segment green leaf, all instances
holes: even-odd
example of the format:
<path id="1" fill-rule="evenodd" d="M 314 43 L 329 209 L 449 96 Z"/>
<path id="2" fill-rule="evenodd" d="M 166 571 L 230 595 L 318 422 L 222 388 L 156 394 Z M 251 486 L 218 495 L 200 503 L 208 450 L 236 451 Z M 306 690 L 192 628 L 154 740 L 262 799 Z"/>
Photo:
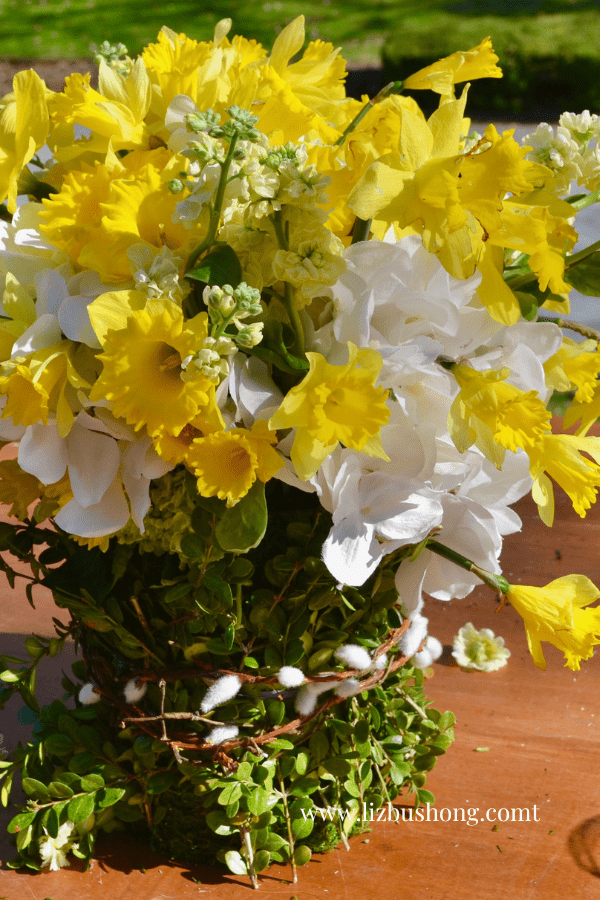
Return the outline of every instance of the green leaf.
<path id="1" fill-rule="evenodd" d="M 9 669 L 7 669 L 0 673 L 0 680 L 8 684 L 12 683 L 16 683 L 20 681 L 22 677 L 26 670 L 21 670 L 21 672 L 15 672 Z"/>
<path id="2" fill-rule="evenodd" d="M 23 812 L 16 815 L 9 823 L 7 827 L 7 832 L 10 834 L 16 834 L 31 824 L 34 820 L 38 812 L 32 811 L 34 812 Z"/>
<path id="3" fill-rule="evenodd" d="M 247 803 L 249 811 L 254 815 L 258 816 L 268 810 L 270 805 L 270 792 L 263 788 L 255 788 L 247 798 Z"/>
<path id="4" fill-rule="evenodd" d="M 255 854 L 254 859 L 254 867 L 256 872 L 260 872 L 264 870 L 269 866 L 270 862 L 270 854 L 266 849 L 261 849 Z"/>
<path id="5" fill-rule="evenodd" d="M 239 852 L 235 850 L 230 850 L 225 853 L 224 860 L 228 868 L 233 874 L 240 875 L 248 875 L 248 870 L 246 862 Z"/>
<path id="6" fill-rule="evenodd" d="M 221 806 L 226 806 L 237 801 L 242 795 L 242 787 L 240 783 L 236 781 L 228 784 L 222 789 L 218 796 L 217 801 Z"/>
<path id="7" fill-rule="evenodd" d="M 69 762 L 69 770 L 75 774 L 80 775 L 88 771 L 97 764 L 98 760 L 96 756 L 86 752 L 81 752 L 81 753 L 74 755 Z"/>
<path id="8" fill-rule="evenodd" d="M 27 795 L 37 800 L 44 802 L 49 802 L 50 798 L 47 786 L 34 778 L 26 777 L 22 779 L 22 788 Z"/>
<path id="9" fill-rule="evenodd" d="M 280 725 L 285 715 L 285 705 L 283 701 L 276 699 L 265 699 L 265 708 L 270 721 L 275 726 Z"/>
<path id="10" fill-rule="evenodd" d="M 69 803 L 67 808 L 68 812 L 68 817 L 72 822 L 77 823 L 82 822 L 90 816 L 94 810 L 94 797 L 89 794 L 74 797 Z"/>
<path id="11" fill-rule="evenodd" d="M 222 835 L 229 835 L 234 833 L 237 829 L 229 823 L 229 822 L 223 810 L 215 810 L 208 813 L 205 820 L 209 828 L 217 834 Z"/>
<path id="12" fill-rule="evenodd" d="M 319 779 L 307 776 L 298 779 L 293 783 L 289 792 L 292 796 L 301 797 L 307 796 L 318 790 L 320 784 Z"/>
<path id="13" fill-rule="evenodd" d="M 302 750 L 297 754 L 295 763 L 295 767 L 296 771 L 299 775 L 304 776 L 308 769 L 309 759 L 310 759 L 309 755 L 306 751 Z"/>
<path id="14" fill-rule="evenodd" d="M 68 735 L 60 733 L 55 733 L 48 736 L 43 743 L 47 752 L 60 756 L 64 756 L 69 754 L 72 752 L 75 745 L 73 741 Z"/>
<path id="15" fill-rule="evenodd" d="M 261 668 L 259 663 L 254 657 L 248 656 L 244 660 L 244 665 L 249 668 L 256 669 Z"/>
<path id="16" fill-rule="evenodd" d="M 99 790 L 105 787 L 105 780 L 101 775 L 92 773 L 81 778 L 81 787 L 83 791 L 88 792 Z"/>
<path id="17" fill-rule="evenodd" d="M 99 808 L 107 808 L 118 802 L 125 793 L 125 788 L 109 787 L 104 789 L 97 794 L 96 801 Z"/>
<path id="18" fill-rule="evenodd" d="M 299 358 L 289 352 L 284 339 L 284 326 L 276 319 L 269 317 L 265 320 L 262 341 L 254 348 L 245 348 L 245 352 L 256 356 L 265 362 L 272 364 L 282 371 L 295 375 L 300 375 L 309 370 L 309 365 L 306 359 Z M 293 337 L 289 328 L 291 345 Z"/>
<path id="19" fill-rule="evenodd" d="M 147 784 L 147 792 L 150 794 L 159 794 L 169 789 L 173 785 L 177 778 L 177 773 L 170 769 L 169 771 L 159 772 L 150 777 Z"/>
<path id="20" fill-rule="evenodd" d="M 24 830 L 17 832 L 16 845 L 18 850 L 22 851 L 28 847 L 31 842 L 33 835 L 33 826 L 29 825 Z"/>
<path id="21" fill-rule="evenodd" d="M 309 817 L 305 818 L 297 818 L 292 821 L 291 826 L 292 834 L 295 841 L 305 839 L 312 833 L 314 826 L 313 820 Z"/>
<path id="22" fill-rule="evenodd" d="M 536 298 L 533 294 L 514 290 L 516 291 L 513 292 L 518 302 L 521 313 L 524 319 L 531 321 L 536 318 L 538 311 L 538 303 Z"/>
<path id="23" fill-rule="evenodd" d="M 309 847 L 305 845 L 300 845 L 295 848 L 294 853 L 294 860 L 297 866 L 302 866 L 307 865 L 311 858 L 312 853 Z"/>
<path id="24" fill-rule="evenodd" d="M 310 752 L 314 759 L 318 762 L 326 758 L 330 748 L 329 742 L 326 735 L 320 730 L 316 730 L 311 736 L 309 740 L 309 746 Z"/>
<path id="25" fill-rule="evenodd" d="M 369 726 L 367 721 L 363 720 L 359 720 L 356 724 L 354 732 L 355 741 L 358 743 L 363 744 L 367 742 L 369 737 Z"/>
<path id="26" fill-rule="evenodd" d="M 579 263 L 569 267 L 565 273 L 565 280 L 581 293 L 590 296 L 600 296 L 600 252 L 596 252 L 584 259 Z"/>
<path id="27" fill-rule="evenodd" d="M 446 731 L 456 723 L 456 718 L 454 714 L 450 711 L 445 711 L 440 717 L 437 724 L 439 730 L 443 732 Z"/>
<path id="28" fill-rule="evenodd" d="M 223 550 L 238 553 L 244 553 L 258 545 L 262 539 L 266 531 L 268 516 L 264 483 L 257 479 L 248 492 L 239 502 L 226 511 L 216 527 L 215 532 L 219 544 Z"/>
<path id="29" fill-rule="evenodd" d="M 242 279 L 242 268 L 236 253 L 231 246 L 223 242 L 216 245 L 215 249 L 205 256 L 196 267 L 187 273 L 185 277 L 193 281 L 198 281 L 213 286 L 222 286 L 228 284 L 235 288 L 239 285 Z"/>
<path id="30" fill-rule="evenodd" d="M 266 745 L 266 747 L 271 750 L 289 750 L 294 749 L 294 744 L 286 739 L 281 738 L 277 738 Z"/>
<path id="31" fill-rule="evenodd" d="M 351 772 L 351 765 L 348 760 L 338 757 L 334 757 L 323 762 L 323 767 L 331 774 L 338 778 L 344 778 Z"/>
<path id="32" fill-rule="evenodd" d="M 56 799 L 69 799 L 73 797 L 74 793 L 73 789 L 66 784 L 59 781 L 53 781 L 48 786 L 48 791 L 51 798 Z"/>
<path id="33" fill-rule="evenodd" d="M 417 796 L 420 804 L 431 804 L 435 803 L 435 796 L 428 790 L 421 789 L 417 791 Z"/>

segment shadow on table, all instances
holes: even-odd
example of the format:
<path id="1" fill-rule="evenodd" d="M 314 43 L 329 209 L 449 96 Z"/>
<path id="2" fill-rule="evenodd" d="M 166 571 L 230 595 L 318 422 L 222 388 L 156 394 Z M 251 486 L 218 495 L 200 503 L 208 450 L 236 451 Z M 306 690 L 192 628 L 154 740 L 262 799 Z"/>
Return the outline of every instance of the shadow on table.
<path id="1" fill-rule="evenodd" d="M 572 831 L 569 837 L 569 849 L 578 866 L 596 877 L 600 877 L 600 814 L 583 822 Z"/>

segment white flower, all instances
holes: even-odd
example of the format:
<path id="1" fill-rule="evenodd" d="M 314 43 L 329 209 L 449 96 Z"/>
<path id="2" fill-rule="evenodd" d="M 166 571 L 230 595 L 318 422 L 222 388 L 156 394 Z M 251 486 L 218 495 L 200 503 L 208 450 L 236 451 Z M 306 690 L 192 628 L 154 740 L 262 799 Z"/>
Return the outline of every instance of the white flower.
<path id="1" fill-rule="evenodd" d="M 600 118 L 594 114 L 590 114 L 590 110 L 585 110 L 579 114 L 566 112 L 561 115 L 559 121 L 559 125 L 566 129 L 574 140 L 582 144 L 587 144 L 590 140 L 597 139 L 600 135 Z"/>
<path id="2" fill-rule="evenodd" d="M 291 666 L 284 666 L 279 670 L 278 677 L 279 683 L 285 687 L 290 688 L 298 687 L 304 683 L 305 677 L 304 673 L 298 668 Z"/>
<path id="3" fill-rule="evenodd" d="M 136 703 L 143 698 L 147 690 L 147 681 L 138 686 L 136 679 L 130 679 L 123 688 L 124 697 L 126 702 L 131 704 Z"/>
<path id="4" fill-rule="evenodd" d="M 453 650 L 452 654 L 460 667 L 488 672 L 494 671 L 506 665 L 511 653 L 504 645 L 504 638 L 496 637 L 490 629 L 485 628 L 478 631 L 470 621 L 460 629 L 453 642 Z"/>
<path id="5" fill-rule="evenodd" d="M 233 725 L 218 726 L 212 729 L 208 735 L 207 734 L 206 742 L 210 744 L 221 744 L 226 741 L 235 739 L 238 735 L 239 731 L 238 727 Z"/>
<path id="6" fill-rule="evenodd" d="M 136 243 L 126 249 L 137 290 L 146 294 L 149 299 L 166 297 L 181 305 L 183 297 L 183 288 L 179 280 L 179 270 L 183 260 L 175 256 L 167 246 L 162 246 L 158 253 L 147 244 Z"/>
<path id="7" fill-rule="evenodd" d="M 95 692 L 93 683 L 86 683 L 80 690 L 78 697 L 79 701 L 84 705 L 91 705 L 97 703 L 102 699 L 101 695 Z"/>
<path id="8" fill-rule="evenodd" d="M 557 194 L 564 194 L 569 192 L 571 182 L 578 179 L 581 174 L 579 163 L 579 144 L 573 137 L 571 131 L 561 125 L 557 127 L 556 136 L 552 127 L 546 123 L 540 123 L 535 132 L 527 135 L 522 140 L 522 144 L 532 146 L 526 158 L 542 164 L 551 169 L 556 181 L 555 190 Z"/>
<path id="9" fill-rule="evenodd" d="M 227 702 L 238 694 L 243 682 L 235 675 L 227 675 L 221 677 L 209 687 L 201 703 L 201 709 L 203 713 L 207 713 L 214 708 Z"/>
<path id="10" fill-rule="evenodd" d="M 350 668 L 362 671 L 368 670 L 372 664 L 371 658 L 367 650 L 359 645 L 353 644 L 347 644 L 336 649 L 334 653 L 335 658 Z"/>
<path id="11" fill-rule="evenodd" d="M 68 821 L 59 827 L 57 837 L 53 839 L 44 828 L 46 836 L 39 839 L 39 851 L 43 866 L 49 865 L 50 871 L 56 871 L 65 866 L 70 865 L 65 855 L 74 847 L 79 846 L 72 842 L 70 838 L 72 832 L 75 826 L 73 822 Z"/>

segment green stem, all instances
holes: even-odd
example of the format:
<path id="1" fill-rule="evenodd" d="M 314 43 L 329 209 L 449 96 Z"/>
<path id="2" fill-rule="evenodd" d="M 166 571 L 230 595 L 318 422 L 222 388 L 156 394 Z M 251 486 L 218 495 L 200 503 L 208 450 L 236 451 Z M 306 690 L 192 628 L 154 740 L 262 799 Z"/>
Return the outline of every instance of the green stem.
<path id="1" fill-rule="evenodd" d="M 576 211 L 580 211 L 592 205 L 597 202 L 600 202 L 600 190 L 589 194 L 582 194 L 576 195 L 566 198 L 566 200 Z"/>
<path id="2" fill-rule="evenodd" d="M 576 266 L 600 249 L 600 239 L 577 253 L 565 257 L 565 272 Z M 531 272 L 512 278 L 506 279 L 507 284 L 513 291 L 517 291 L 539 280 L 535 273 Z"/>
<path id="3" fill-rule="evenodd" d="M 292 824 L 287 801 L 287 795 L 279 761 L 277 763 L 278 779 L 282 800 L 290 850 L 290 858 L 292 869 L 292 884 L 298 883 L 297 870 L 294 856 L 295 844 L 292 829 Z"/>
<path id="4" fill-rule="evenodd" d="M 192 270 L 195 264 L 201 255 L 214 244 L 217 232 L 224 200 L 225 192 L 228 182 L 228 175 L 238 138 L 238 134 L 234 133 L 231 140 L 225 160 L 221 164 L 221 173 L 215 196 L 214 204 L 212 208 L 209 222 L 208 233 L 201 243 L 193 250 L 188 260 L 186 266 L 186 272 Z"/>
<path id="5" fill-rule="evenodd" d="M 498 593 L 503 595 L 507 593 L 510 587 L 506 579 L 502 576 L 488 572 L 457 552 L 443 545 L 436 541 L 428 541 L 427 548 L 428 549 L 466 570 L 474 573 L 492 589 Z"/>
<path id="6" fill-rule="evenodd" d="M 252 846 L 250 830 L 243 826 L 240 829 L 248 861 L 249 872 L 254 889 L 258 889 L 259 885 L 254 866 L 254 855 Z"/>
<path id="7" fill-rule="evenodd" d="M 284 295 L 282 301 L 288 315 L 290 323 L 295 335 L 295 340 L 291 349 L 292 353 L 302 359 L 305 354 L 305 341 L 303 328 L 298 310 L 295 305 L 292 285 L 284 281 Z M 289 242 L 285 232 L 280 209 L 274 213 L 271 217 L 278 242 L 281 249 L 285 251 L 289 251 Z"/>
<path id="8" fill-rule="evenodd" d="M 394 93 L 401 93 L 402 82 L 397 81 L 388 84 L 373 98 L 368 101 L 351 122 L 340 137 L 333 146 L 342 146 L 346 138 L 356 127 L 372 107 Z"/>
<path id="9" fill-rule="evenodd" d="M 368 240 L 372 220 L 370 219 L 364 220 L 357 217 L 354 224 L 352 235 L 351 245 Z"/>
<path id="10" fill-rule="evenodd" d="M 559 317 L 538 317 L 537 322 L 546 322 L 555 324 L 562 328 L 565 328 L 571 330 L 584 336 L 600 342 L 600 332 L 592 328 L 581 323 Z"/>

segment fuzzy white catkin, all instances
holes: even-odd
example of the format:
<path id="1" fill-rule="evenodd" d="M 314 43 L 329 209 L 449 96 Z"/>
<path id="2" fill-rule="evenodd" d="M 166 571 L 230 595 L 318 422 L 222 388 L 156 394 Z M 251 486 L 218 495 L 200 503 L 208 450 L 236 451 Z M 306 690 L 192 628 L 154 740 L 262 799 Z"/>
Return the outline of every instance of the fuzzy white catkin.
<path id="1" fill-rule="evenodd" d="M 376 670 L 380 670 L 385 669 L 388 663 L 388 657 L 386 653 L 380 655 L 377 659 L 372 662 L 372 667 Z"/>
<path id="2" fill-rule="evenodd" d="M 94 686 L 92 683 L 87 683 L 80 689 L 79 696 L 79 701 L 84 705 L 91 705 L 102 700 L 101 695 L 97 693 L 93 690 Z"/>
<path id="3" fill-rule="evenodd" d="M 424 669 L 428 667 L 441 656 L 443 649 L 442 645 L 438 639 L 432 636 L 428 636 L 422 651 L 416 653 L 413 659 L 414 664 L 417 668 Z"/>
<path id="4" fill-rule="evenodd" d="M 290 688 L 298 687 L 304 683 L 305 677 L 303 672 L 299 669 L 293 666 L 283 666 L 278 673 L 278 682 L 285 687 Z"/>
<path id="5" fill-rule="evenodd" d="M 349 678 L 339 683 L 336 692 L 337 696 L 348 698 L 354 696 L 359 693 L 361 689 L 359 680 L 353 678 Z"/>
<path id="6" fill-rule="evenodd" d="M 428 618 L 418 615 L 412 619 L 410 628 L 401 637 L 399 641 L 399 648 L 403 656 L 410 658 L 418 651 L 420 645 L 427 635 Z"/>
<path id="7" fill-rule="evenodd" d="M 206 739 L 207 743 L 214 744 L 220 744 L 228 740 L 232 740 L 238 736 L 239 731 L 238 727 L 233 725 L 229 726 L 225 725 L 226 726 L 218 726 L 212 729 Z"/>
<path id="8" fill-rule="evenodd" d="M 228 675 L 220 678 L 209 687 L 201 703 L 201 712 L 206 713 L 218 706 L 225 703 L 237 695 L 241 687 L 241 682 L 237 675 Z"/>
<path id="9" fill-rule="evenodd" d="M 334 654 L 335 658 L 349 667 L 360 671 L 369 669 L 373 663 L 367 650 L 360 646 L 355 644 L 348 644 L 338 648 Z"/>
<path id="10" fill-rule="evenodd" d="M 137 684 L 136 679 L 131 679 L 125 684 L 123 691 L 126 703 L 136 703 L 143 698 L 147 690 L 147 682 L 140 685 Z"/>
<path id="11" fill-rule="evenodd" d="M 311 714 L 315 709 L 318 696 L 323 693 L 338 685 L 339 681 L 331 681 L 329 682 L 315 682 L 304 685 L 299 691 L 296 698 L 295 705 L 296 710 L 302 717 Z"/>

